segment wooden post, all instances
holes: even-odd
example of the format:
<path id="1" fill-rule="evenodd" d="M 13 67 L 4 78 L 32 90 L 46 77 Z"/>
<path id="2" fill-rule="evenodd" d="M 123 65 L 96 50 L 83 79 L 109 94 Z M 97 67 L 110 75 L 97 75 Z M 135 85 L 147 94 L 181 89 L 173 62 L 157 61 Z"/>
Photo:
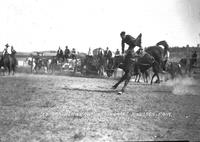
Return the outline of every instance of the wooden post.
<path id="1" fill-rule="evenodd" d="M 190 73 L 190 54 L 189 45 L 187 45 L 186 48 L 186 68 L 185 73 Z"/>

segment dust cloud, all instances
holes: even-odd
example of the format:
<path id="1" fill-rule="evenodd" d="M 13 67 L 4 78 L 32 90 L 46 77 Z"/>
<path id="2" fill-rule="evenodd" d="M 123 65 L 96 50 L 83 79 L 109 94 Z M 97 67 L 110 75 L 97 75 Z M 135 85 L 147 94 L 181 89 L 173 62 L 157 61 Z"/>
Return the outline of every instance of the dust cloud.
<path id="1" fill-rule="evenodd" d="M 166 86 L 168 86 L 172 87 L 172 93 L 176 95 L 200 95 L 200 85 L 199 81 L 194 79 L 194 78 L 189 77 L 185 77 L 183 78 L 177 78 L 173 80 L 169 80 L 166 82 L 165 83 Z"/>

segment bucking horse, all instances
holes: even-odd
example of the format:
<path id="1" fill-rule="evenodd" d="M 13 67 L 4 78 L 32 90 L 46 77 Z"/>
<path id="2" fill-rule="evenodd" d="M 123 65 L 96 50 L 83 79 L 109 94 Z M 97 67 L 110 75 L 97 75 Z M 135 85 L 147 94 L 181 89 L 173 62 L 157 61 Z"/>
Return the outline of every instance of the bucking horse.
<path id="1" fill-rule="evenodd" d="M 156 75 L 157 78 L 156 83 L 159 83 L 160 81 L 159 73 L 163 73 L 164 71 L 166 62 L 164 62 L 165 60 L 163 59 L 165 54 L 169 47 L 166 41 L 160 41 L 162 42 L 158 42 L 155 46 L 151 46 L 145 49 L 145 51 L 143 55 L 141 56 L 134 54 L 136 53 L 131 54 L 134 55 L 128 60 L 124 60 L 123 63 L 118 64 L 118 66 L 115 65 L 115 62 L 113 68 L 109 71 L 114 72 L 114 69 L 117 67 L 121 68 L 125 72 L 124 74 L 118 82 L 113 86 L 112 85 L 112 89 L 116 89 L 121 82 L 125 81 L 124 85 L 121 90 L 121 91 L 118 92 L 118 94 L 122 94 L 125 90 L 125 89 L 129 82 L 131 78 L 131 76 L 136 75 L 139 71 L 140 73 L 141 66 L 143 69 L 143 71 L 147 70 L 152 67 L 153 75 L 151 79 L 151 85 L 153 82 L 153 80 Z M 141 36 L 138 36 L 135 40 L 135 46 L 141 46 L 141 42 L 137 42 L 140 41 L 141 41 Z M 164 50 L 161 46 L 160 45 L 164 46 Z M 126 65 L 127 63 L 128 65 L 128 66 Z M 140 68 L 137 68 L 138 67 Z"/>

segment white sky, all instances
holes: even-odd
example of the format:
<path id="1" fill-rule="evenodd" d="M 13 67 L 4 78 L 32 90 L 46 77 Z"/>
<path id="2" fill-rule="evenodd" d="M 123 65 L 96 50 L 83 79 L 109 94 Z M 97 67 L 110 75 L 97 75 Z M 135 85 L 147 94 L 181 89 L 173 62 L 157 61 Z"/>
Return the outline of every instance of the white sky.
<path id="1" fill-rule="evenodd" d="M 70 49 L 75 48 L 79 51 L 83 51 L 87 52 L 89 47 L 93 49 L 99 47 L 106 48 L 107 46 L 112 50 L 121 49 L 121 40 L 119 35 L 121 31 L 126 31 L 126 33 L 136 37 L 139 33 L 143 33 L 142 40 L 142 46 L 149 46 L 154 45 L 161 40 L 166 40 L 170 46 L 185 46 L 186 44 L 193 45 L 200 43 L 200 1 L 196 0 L 0 0 L 0 50 L 2 51 L 6 43 L 12 44 L 17 51 L 34 51 L 57 50 L 60 45 L 63 50 L 67 44 Z"/>

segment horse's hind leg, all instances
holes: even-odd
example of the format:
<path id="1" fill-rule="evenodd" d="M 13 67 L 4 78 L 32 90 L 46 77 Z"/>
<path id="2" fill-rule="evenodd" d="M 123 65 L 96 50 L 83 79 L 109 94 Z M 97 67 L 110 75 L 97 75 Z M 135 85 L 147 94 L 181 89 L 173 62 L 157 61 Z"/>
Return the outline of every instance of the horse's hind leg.
<path id="1" fill-rule="evenodd" d="M 154 62 L 152 67 L 153 69 L 154 75 L 152 76 L 151 83 L 152 85 L 153 79 L 156 75 L 157 77 L 156 83 L 160 83 L 160 79 L 158 74 L 159 72 L 159 64 L 156 62 Z"/>
<path id="2" fill-rule="evenodd" d="M 112 88 L 115 89 L 119 86 L 118 85 L 126 79 L 127 79 L 128 73 L 129 72 L 125 72 L 125 73 L 121 78 Z"/>
<path id="3" fill-rule="evenodd" d="M 15 73 L 15 66 L 13 66 L 12 70 L 13 68 L 13 76 Z"/>
<path id="4" fill-rule="evenodd" d="M 144 76 L 146 80 L 145 81 L 147 84 L 148 82 L 149 75 L 148 71 L 145 71 Z"/>

